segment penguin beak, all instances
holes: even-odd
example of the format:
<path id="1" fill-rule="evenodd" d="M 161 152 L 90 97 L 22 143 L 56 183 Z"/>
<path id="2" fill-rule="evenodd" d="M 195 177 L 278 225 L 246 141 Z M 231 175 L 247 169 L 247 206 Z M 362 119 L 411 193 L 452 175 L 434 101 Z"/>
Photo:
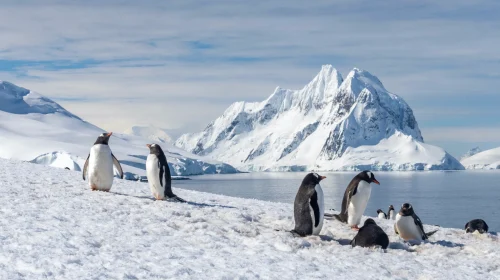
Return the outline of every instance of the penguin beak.
<path id="1" fill-rule="evenodd" d="M 149 149 L 151 146 L 150 144 L 146 144 L 146 145 Z"/>
<path id="2" fill-rule="evenodd" d="M 326 176 L 320 176 L 319 179 L 320 177 L 320 181 L 326 178 Z"/>
<path id="3" fill-rule="evenodd" d="M 107 135 L 107 137 L 111 137 L 112 133 L 113 132 L 109 132 Z"/>
<path id="4" fill-rule="evenodd" d="M 378 185 L 380 185 L 379 181 L 375 179 L 373 179 L 373 182 Z"/>

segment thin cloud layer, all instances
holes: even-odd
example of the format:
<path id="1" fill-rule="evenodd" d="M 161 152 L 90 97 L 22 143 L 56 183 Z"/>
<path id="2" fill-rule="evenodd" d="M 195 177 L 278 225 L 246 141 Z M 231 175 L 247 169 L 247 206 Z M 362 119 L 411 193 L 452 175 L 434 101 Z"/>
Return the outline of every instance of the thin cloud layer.
<path id="1" fill-rule="evenodd" d="M 220 114 L 231 103 L 239 100 L 256 101 L 265 99 L 277 85 L 287 88 L 301 88 L 318 72 L 322 64 L 333 64 L 345 75 L 353 66 L 365 69 L 378 76 L 389 90 L 404 97 L 418 115 L 425 115 L 420 127 L 432 128 L 441 125 L 434 120 L 443 117 L 441 108 L 450 111 L 446 116 L 452 121 L 454 115 L 461 116 L 463 111 L 474 111 L 470 118 L 479 124 L 485 118 L 498 127 L 500 114 L 493 112 L 493 118 L 482 114 L 482 104 L 477 102 L 470 108 L 468 99 L 484 100 L 484 104 L 499 103 L 500 73 L 498 67 L 500 56 L 499 18 L 500 4 L 496 1 L 421 1 L 417 3 L 357 1 L 219 1 L 45 1 L 4 1 L 0 10 L 2 37 L 0 41 L 0 80 L 8 80 L 51 97 L 78 115 L 106 129 L 122 131 L 130 125 L 148 123 L 167 128 L 183 127 L 184 131 L 196 131 Z"/>

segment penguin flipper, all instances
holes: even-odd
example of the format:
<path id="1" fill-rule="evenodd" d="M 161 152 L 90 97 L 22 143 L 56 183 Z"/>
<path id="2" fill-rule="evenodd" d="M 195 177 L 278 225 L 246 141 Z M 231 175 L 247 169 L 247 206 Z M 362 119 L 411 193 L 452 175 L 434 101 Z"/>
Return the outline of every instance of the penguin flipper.
<path id="1" fill-rule="evenodd" d="M 344 197 L 345 205 L 343 202 L 343 214 L 347 214 L 351 198 L 357 193 L 358 182 L 351 182 L 346 191 L 346 193 Z M 345 206 L 345 209 L 344 207 Z"/>
<path id="2" fill-rule="evenodd" d="M 436 233 L 439 229 L 433 231 L 426 233 L 425 233 L 427 237 L 429 237 Z"/>
<path id="3" fill-rule="evenodd" d="M 397 229 L 396 224 L 394 224 L 394 230 L 395 234 L 399 235 L 399 233 Z"/>
<path id="4" fill-rule="evenodd" d="M 121 166 L 119 162 L 113 154 L 111 154 L 113 159 L 113 163 L 116 168 L 118 171 L 120 175 L 120 178 L 123 179 L 123 171 Z"/>
<path id="5" fill-rule="evenodd" d="M 314 222 L 315 227 L 317 227 L 319 225 L 320 221 L 320 211 L 318 203 L 318 199 L 317 192 L 315 191 L 310 200 L 310 205 L 313 210 L 314 214 L 315 221 Z"/>
<path id="6" fill-rule="evenodd" d="M 90 154 L 89 154 L 85 162 L 83 170 L 82 175 L 83 180 L 86 180 L 86 176 L 85 178 L 87 172 L 89 160 Z"/>
<path id="7" fill-rule="evenodd" d="M 420 230 L 422 234 L 422 238 L 425 240 L 429 238 L 428 237 L 424 230 L 423 225 L 419 217 L 418 217 L 414 212 L 412 216 L 414 220 L 414 222 L 418 227 Z"/>

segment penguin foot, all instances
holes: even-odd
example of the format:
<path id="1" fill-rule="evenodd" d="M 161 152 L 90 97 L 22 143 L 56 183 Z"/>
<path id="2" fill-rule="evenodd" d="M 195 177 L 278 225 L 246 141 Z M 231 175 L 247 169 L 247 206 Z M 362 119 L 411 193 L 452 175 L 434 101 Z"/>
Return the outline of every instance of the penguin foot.
<path id="1" fill-rule="evenodd" d="M 356 225 L 355 226 L 351 226 L 351 230 L 352 229 L 356 231 L 359 231 L 360 228 Z"/>
<path id="2" fill-rule="evenodd" d="M 93 191 L 97 191 L 98 189 L 95 185 L 91 185 L 91 190 Z"/>

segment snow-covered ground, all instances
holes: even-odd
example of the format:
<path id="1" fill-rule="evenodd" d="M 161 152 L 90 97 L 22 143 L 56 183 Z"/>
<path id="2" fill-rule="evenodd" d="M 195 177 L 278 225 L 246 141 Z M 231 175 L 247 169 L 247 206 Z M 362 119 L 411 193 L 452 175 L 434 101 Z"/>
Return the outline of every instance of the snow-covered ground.
<path id="1" fill-rule="evenodd" d="M 85 121 L 69 112 L 55 102 L 37 93 L 10 83 L 0 81 L 0 157 L 31 161 L 37 163 L 63 168 L 67 167 L 73 170 L 81 170 L 90 150 L 98 135 L 104 131 L 100 128 Z M 192 175 L 222 173 L 234 173 L 238 171 L 231 166 L 209 158 L 192 154 L 171 144 L 153 140 L 138 136 L 114 133 L 110 140 L 110 147 L 121 164 L 127 178 L 134 178 L 145 174 L 145 162 L 149 151 L 145 145 L 152 142 L 160 144 L 165 152 L 174 175 Z"/>
<path id="2" fill-rule="evenodd" d="M 477 153 L 473 155 L 462 160 L 461 162 L 465 167 L 467 169 L 500 169 L 500 147 L 491 149 Z"/>
<path id="3" fill-rule="evenodd" d="M 116 179 L 110 193 L 91 191 L 78 172 L 11 160 L 2 160 L 0 165 L 0 279 L 236 279 L 491 279 L 500 279 L 499 241 L 496 234 L 479 235 L 467 234 L 461 229 L 442 228 L 423 245 L 408 247 L 392 231 L 392 221 L 375 219 L 389 236 L 391 243 L 386 253 L 379 249 L 351 248 L 347 243 L 356 234 L 345 225 L 336 221 L 326 220 L 320 237 L 293 238 L 290 233 L 275 230 L 288 230 L 293 228 L 292 201 L 286 204 L 236 198 L 179 189 L 174 187 L 174 192 L 191 203 L 183 204 L 152 200 L 147 184 Z M 425 225 L 427 231 L 437 227 Z"/>

